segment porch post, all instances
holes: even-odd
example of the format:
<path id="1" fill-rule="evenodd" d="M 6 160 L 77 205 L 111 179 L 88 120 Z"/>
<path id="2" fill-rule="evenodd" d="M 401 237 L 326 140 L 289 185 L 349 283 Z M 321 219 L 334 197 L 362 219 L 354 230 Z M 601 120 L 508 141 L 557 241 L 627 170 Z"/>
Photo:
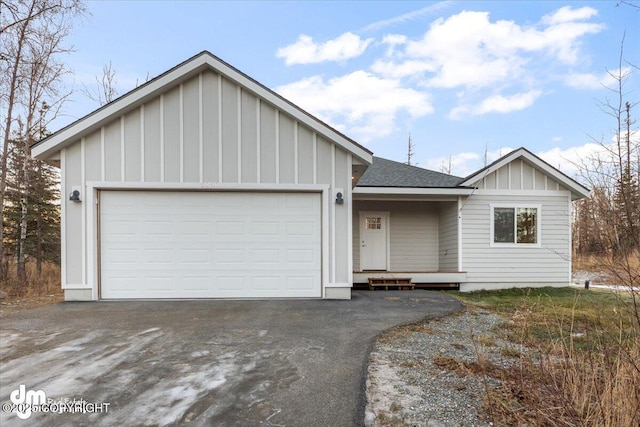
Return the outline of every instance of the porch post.
<path id="1" fill-rule="evenodd" d="M 464 271 L 462 269 L 462 206 L 463 208 L 462 200 L 462 196 L 458 196 L 457 198 L 458 206 L 458 210 L 457 208 L 458 214 L 457 222 L 458 234 L 458 272 Z"/>

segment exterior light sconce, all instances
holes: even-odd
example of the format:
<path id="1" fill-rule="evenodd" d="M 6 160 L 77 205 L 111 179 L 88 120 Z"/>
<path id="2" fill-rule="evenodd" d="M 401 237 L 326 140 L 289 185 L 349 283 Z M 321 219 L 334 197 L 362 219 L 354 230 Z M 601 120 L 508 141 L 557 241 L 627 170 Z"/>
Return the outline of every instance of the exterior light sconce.
<path id="1" fill-rule="evenodd" d="M 69 200 L 75 202 L 81 202 L 80 193 L 80 192 L 79 188 L 75 187 L 74 187 L 72 192 L 69 197 Z"/>
<path id="2" fill-rule="evenodd" d="M 339 205 L 345 204 L 344 203 L 343 194 L 340 192 L 339 191 L 336 195 L 336 198 L 335 203 Z"/>

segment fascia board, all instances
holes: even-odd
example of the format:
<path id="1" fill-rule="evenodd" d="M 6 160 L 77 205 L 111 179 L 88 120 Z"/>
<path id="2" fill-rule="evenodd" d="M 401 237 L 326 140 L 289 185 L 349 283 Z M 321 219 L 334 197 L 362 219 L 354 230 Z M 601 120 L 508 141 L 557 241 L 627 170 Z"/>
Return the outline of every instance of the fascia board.
<path id="1" fill-rule="evenodd" d="M 524 149 L 518 149 L 513 152 L 489 168 L 478 172 L 460 184 L 462 186 L 473 186 L 481 179 L 520 157 L 523 157 L 536 167 L 555 179 L 571 190 L 574 193 L 582 197 L 589 197 L 591 191 L 568 177 L 553 167 L 544 162 Z"/>
<path id="2" fill-rule="evenodd" d="M 354 187 L 353 194 L 385 195 L 463 195 L 471 195 L 475 189 L 469 188 L 421 188 L 399 187 Z"/>

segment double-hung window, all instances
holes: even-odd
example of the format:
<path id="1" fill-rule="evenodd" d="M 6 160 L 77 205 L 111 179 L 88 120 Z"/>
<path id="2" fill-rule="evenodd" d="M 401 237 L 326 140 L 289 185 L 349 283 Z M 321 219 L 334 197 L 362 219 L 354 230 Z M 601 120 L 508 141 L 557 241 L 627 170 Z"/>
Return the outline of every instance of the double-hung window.
<path id="1" fill-rule="evenodd" d="M 491 246 L 540 246 L 540 205 L 525 206 L 491 205 Z"/>

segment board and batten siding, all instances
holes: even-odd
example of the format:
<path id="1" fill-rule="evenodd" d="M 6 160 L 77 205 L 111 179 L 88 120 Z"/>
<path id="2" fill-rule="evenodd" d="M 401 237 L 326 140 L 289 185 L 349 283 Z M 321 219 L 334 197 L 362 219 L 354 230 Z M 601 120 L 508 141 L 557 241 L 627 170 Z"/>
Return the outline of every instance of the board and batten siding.
<path id="1" fill-rule="evenodd" d="M 437 205 L 427 202 L 355 201 L 353 211 L 353 259 L 354 271 L 360 271 L 360 226 L 359 211 L 382 211 L 389 212 L 390 250 L 390 272 L 420 272 L 439 271 L 438 218 Z"/>
<path id="2" fill-rule="evenodd" d="M 439 236 L 439 271 L 458 271 L 458 202 L 443 202 L 439 204 L 439 218 L 438 228 Z"/>
<path id="3" fill-rule="evenodd" d="M 103 185 L 129 183 L 136 185 L 171 183 L 194 184 L 196 188 L 215 188 L 216 184 L 264 184 L 266 189 L 275 184 L 309 184 L 326 185 L 334 191 L 350 192 L 352 155 L 317 132 L 235 82 L 209 69 L 177 85 L 155 98 L 133 108 L 61 151 L 62 178 L 62 194 L 69 195 L 75 186 L 87 191 L 87 183 Z M 92 279 L 86 276 L 87 233 L 94 227 L 88 227 L 86 203 L 69 202 L 68 196 L 63 198 L 65 243 L 63 249 L 63 288 L 92 289 Z M 328 283 L 350 286 L 351 269 L 349 264 L 351 207 L 349 198 L 345 196 L 345 204 L 337 206 L 332 202 L 328 207 L 330 258 Z M 83 233 L 76 232 L 79 226 L 85 228 Z"/>
<path id="4" fill-rule="evenodd" d="M 513 190 L 536 191 L 551 191 L 568 190 L 563 186 L 545 173 L 537 169 L 521 159 L 516 159 L 482 178 L 478 186 L 479 189 L 488 190 Z"/>
<path id="5" fill-rule="evenodd" d="M 538 192 L 534 195 L 525 195 L 523 191 L 513 195 L 483 194 L 487 192 L 480 190 L 464 202 L 462 213 L 462 252 L 463 256 L 462 269 L 467 272 L 467 283 L 461 284 L 461 290 L 471 290 L 483 288 L 530 286 L 542 284 L 551 286 L 566 285 L 570 282 L 571 251 L 570 230 L 570 193 L 558 191 L 550 191 L 548 195 Z M 491 205 L 499 205 L 540 206 L 539 219 L 541 223 L 539 241 L 539 247 L 515 246 L 502 247 L 495 245 L 491 247 Z"/>

